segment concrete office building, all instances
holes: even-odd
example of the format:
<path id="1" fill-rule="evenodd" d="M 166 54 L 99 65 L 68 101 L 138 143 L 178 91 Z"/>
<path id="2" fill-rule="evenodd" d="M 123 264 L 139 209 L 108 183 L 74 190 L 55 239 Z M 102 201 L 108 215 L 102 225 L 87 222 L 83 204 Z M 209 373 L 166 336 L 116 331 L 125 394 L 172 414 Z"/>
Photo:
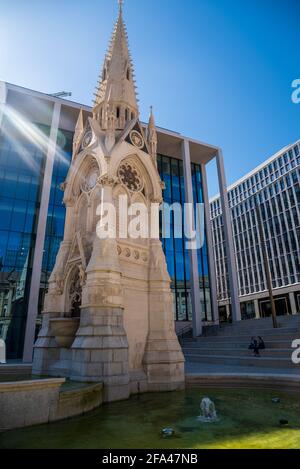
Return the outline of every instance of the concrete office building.
<path id="1" fill-rule="evenodd" d="M 300 149 L 299 140 L 281 150 L 244 177 L 228 188 L 228 203 L 230 208 L 234 239 L 235 256 L 237 267 L 242 318 L 246 319 L 263 317 L 271 315 L 271 307 L 268 295 L 259 232 L 257 222 L 257 205 L 260 209 L 277 313 L 283 315 L 300 313 Z M 227 320 L 230 315 L 230 307 L 226 247 L 224 241 L 224 233 L 223 218 L 220 197 L 215 197 L 210 202 L 211 217 L 213 233 L 213 243 L 216 267 L 219 310 L 221 320 Z"/>

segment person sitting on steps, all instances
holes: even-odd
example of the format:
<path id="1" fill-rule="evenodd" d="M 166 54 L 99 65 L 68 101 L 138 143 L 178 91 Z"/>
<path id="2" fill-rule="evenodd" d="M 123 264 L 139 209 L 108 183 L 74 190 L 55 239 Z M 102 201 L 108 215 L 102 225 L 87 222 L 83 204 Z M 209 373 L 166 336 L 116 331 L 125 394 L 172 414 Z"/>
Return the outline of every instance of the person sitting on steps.
<path id="1" fill-rule="evenodd" d="M 259 348 L 259 342 L 256 337 L 251 337 L 251 342 L 249 346 L 249 350 L 253 350 L 253 356 L 258 357 L 260 357 Z"/>

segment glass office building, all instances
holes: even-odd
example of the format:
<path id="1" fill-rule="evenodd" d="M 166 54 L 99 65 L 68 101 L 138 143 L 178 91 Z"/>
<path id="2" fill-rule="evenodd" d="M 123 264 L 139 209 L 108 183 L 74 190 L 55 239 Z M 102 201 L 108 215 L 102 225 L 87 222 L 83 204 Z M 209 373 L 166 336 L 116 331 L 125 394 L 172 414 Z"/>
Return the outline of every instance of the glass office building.
<path id="1" fill-rule="evenodd" d="M 282 315 L 300 313 L 300 157 L 300 146 L 298 141 L 282 150 L 242 179 L 227 189 L 233 229 L 235 253 L 237 266 L 242 317 L 246 319 L 257 317 L 265 317 L 271 315 L 271 307 L 268 295 L 261 247 L 261 243 L 265 242 L 268 257 L 277 314 Z M 221 317 L 225 320 L 230 316 L 230 302 L 228 296 L 227 259 L 223 231 L 222 211 L 219 198 L 217 197 L 211 201 L 211 215 L 218 290 L 218 297 Z M 260 239 L 258 225 L 258 208 L 260 211 L 265 239 Z"/>
<path id="2" fill-rule="evenodd" d="M 46 228 L 44 249 L 42 265 L 41 280 L 41 286 L 39 296 L 39 316 L 42 310 L 45 295 L 49 278 L 54 267 L 60 244 L 63 238 L 65 219 L 65 208 L 63 204 L 63 192 L 60 187 L 65 180 L 67 175 L 72 156 L 72 150 L 73 132 L 60 129 L 58 135 L 58 142 L 60 150 L 63 151 L 64 159 L 56 156 L 54 163 L 49 202 Z"/>
<path id="3" fill-rule="evenodd" d="M 1 336 L 6 339 L 7 348 L 12 351 L 12 356 L 17 357 L 21 355 L 23 343 L 23 334 L 25 325 L 29 288 L 32 271 L 32 258 L 35 244 L 37 215 L 39 208 L 39 198 L 41 187 L 45 155 L 42 150 L 38 148 L 25 138 L 22 132 L 14 127 L 8 118 L 4 116 L 0 136 L 0 286 L 0 320 Z M 47 128 L 40 130 L 47 135 Z"/>
<path id="4" fill-rule="evenodd" d="M 12 85 L 0 83 L 0 103 L 1 107 L 0 120 L 0 337 L 6 341 L 8 359 L 18 359 L 22 358 L 26 321 L 30 314 L 37 312 L 37 330 L 40 325 L 42 308 L 48 280 L 54 266 L 57 252 L 64 233 L 65 208 L 62 203 L 63 193 L 59 186 L 65 181 L 71 160 L 73 135 L 80 108 L 88 115 L 92 111 L 89 107 Z M 199 288 L 201 304 L 199 308 L 203 320 L 210 322 L 213 318 L 211 288 L 214 272 L 212 254 L 209 258 L 206 238 L 203 248 L 198 251 L 198 270 L 197 281 L 199 285 L 195 287 L 191 270 L 189 253 L 185 250 L 185 239 L 176 239 L 172 234 L 171 239 L 163 240 L 174 296 L 174 317 L 176 321 L 188 322 L 192 320 L 192 288 Z M 164 200 L 169 203 L 177 202 L 184 203 L 186 196 L 184 166 L 178 144 L 181 135 L 158 128 L 159 149 L 158 166 L 162 179 L 165 183 Z M 191 149 L 191 170 L 194 202 L 203 203 L 205 198 L 202 183 L 203 169 L 207 161 L 212 158 L 216 148 L 193 142 Z M 200 152 L 204 163 L 195 163 Z M 53 153 L 53 142 L 56 149 Z M 1 103 L 2 96 L 6 99 Z"/>
<path id="5" fill-rule="evenodd" d="M 185 247 L 186 240 L 183 233 L 182 239 L 174 237 L 174 213 L 171 222 L 171 237 L 168 239 L 162 239 L 164 251 L 165 252 L 169 273 L 172 280 L 172 289 L 174 297 L 174 315 L 177 321 L 192 321 L 192 315 L 191 288 L 190 279 L 190 261 L 189 254 Z M 171 205 L 175 203 L 179 203 L 183 206 L 185 202 L 185 184 L 184 177 L 183 162 L 177 159 L 161 155 L 158 155 L 158 168 L 162 179 L 165 184 L 164 197 L 164 201 Z M 208 256 L 207 251 L 206 236 L 203 247 L 198 253 L 198 261 L 199 285 L 203 316 L 204 321 L 212 321 L 211 300 L 210 294 Z M 201 168 L 199 165 L 192 164 L 193 197 L 195 203 L 204 203 L 203 194 Z"/>

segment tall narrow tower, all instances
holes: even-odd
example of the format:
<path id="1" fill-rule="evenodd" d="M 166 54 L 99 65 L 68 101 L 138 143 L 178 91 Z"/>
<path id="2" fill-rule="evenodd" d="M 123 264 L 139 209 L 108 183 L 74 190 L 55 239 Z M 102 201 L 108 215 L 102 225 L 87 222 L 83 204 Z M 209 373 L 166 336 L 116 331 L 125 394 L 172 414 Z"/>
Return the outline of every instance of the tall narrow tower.
<path id="1" fill-rule="evenodd" d="M 66 217 L 64 236 L 49 283 L 49 290 L 45 299 L 42 328 L 36 342 L 33 368 L 35 373 L 68 377 L 77 381 L 104 383 L 105 400 L 110 401 L 128 398 L 131 393 L 182 389 L 184 385 L 184 358 L 174 330 L 173 305 L 169 276 L 160 240 L 154 237 L 141 237 L 120 236 L 123 214 L 136 203 L 146 208 L 148 218 L 154 205 L 157 209 L 162 200 L 162 183 L 156 165 L 157 136 L 152 112 L 146 139 L 139 118 L 139 113 L 133 76 L 133 69 L 123 17 L 123 2 L 120 0 L 118 18 L 105 60 L 96 95 L 92 116 L 86 119 L 80 112 L 75 134 L 72 163 L 66 181 L 63 186 Z M 98 234 L 107 222 L 104 215 L 108 204 L 115 209 L 117 224 L 109 228 L 109 236 L 103 238 Z"/>
<path id="2" fill-rule="evenodd" d="M 123 3 L 119 1 L 119 15 L 113 33 L 109 48 L 106 55 L 101 75 L 100 76 L 96 93 L 93 112 L 94 117 L 99 123 L 102 129 L 107 129 L 109 116 L 112 112 L 115 117 L 115 126 L 116 130 L 123 130 L 129 121 L 137 117 L 139 113 L 135 86 L 133 65 L 129 50 L 127 33 L 123 18 Z"/>

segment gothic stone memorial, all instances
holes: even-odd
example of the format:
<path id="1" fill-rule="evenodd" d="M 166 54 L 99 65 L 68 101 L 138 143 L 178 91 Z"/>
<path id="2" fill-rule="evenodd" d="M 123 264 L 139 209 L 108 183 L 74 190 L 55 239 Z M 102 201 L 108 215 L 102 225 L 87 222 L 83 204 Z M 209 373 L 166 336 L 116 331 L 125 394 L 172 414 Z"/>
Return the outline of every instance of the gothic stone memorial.
<path id="1" fill-rule="evenodd" d="M 133 67 L 128 47 L 127 35 L 120 4 L 120 11 L 97 90 L 92 118 L 80 113 L 75 133 L 72 164 L 63 187 L 65 204 L 67 212 L 64 236 L 49 283 L 49 289 L 45 299 L 42 326 L 35 345 L 33 372 L 42 375 L 65 377 L 82 382 L 103 382 L 105 391 L 105 402 L 126 399 L 133 393 L 176 390 L 184 388 L 184 359 L 174 328 L 172 299 L 169 276 L 160 240 L 156 238 L 137 239 L 114 237 L 102 239 L 97 235 L 97 225 L 101 217 L 101 207 L 108 203 L 115 205 L 118 220 L 120 194 L 127 196 L 128 204 L 141 203 L 150 208 L 151 204 L 162 202 L 162 183 L 156 165 L 157 140 L 153 112 L 145 133 L 139 121 L 139 113 L 133 76 Z"/>

